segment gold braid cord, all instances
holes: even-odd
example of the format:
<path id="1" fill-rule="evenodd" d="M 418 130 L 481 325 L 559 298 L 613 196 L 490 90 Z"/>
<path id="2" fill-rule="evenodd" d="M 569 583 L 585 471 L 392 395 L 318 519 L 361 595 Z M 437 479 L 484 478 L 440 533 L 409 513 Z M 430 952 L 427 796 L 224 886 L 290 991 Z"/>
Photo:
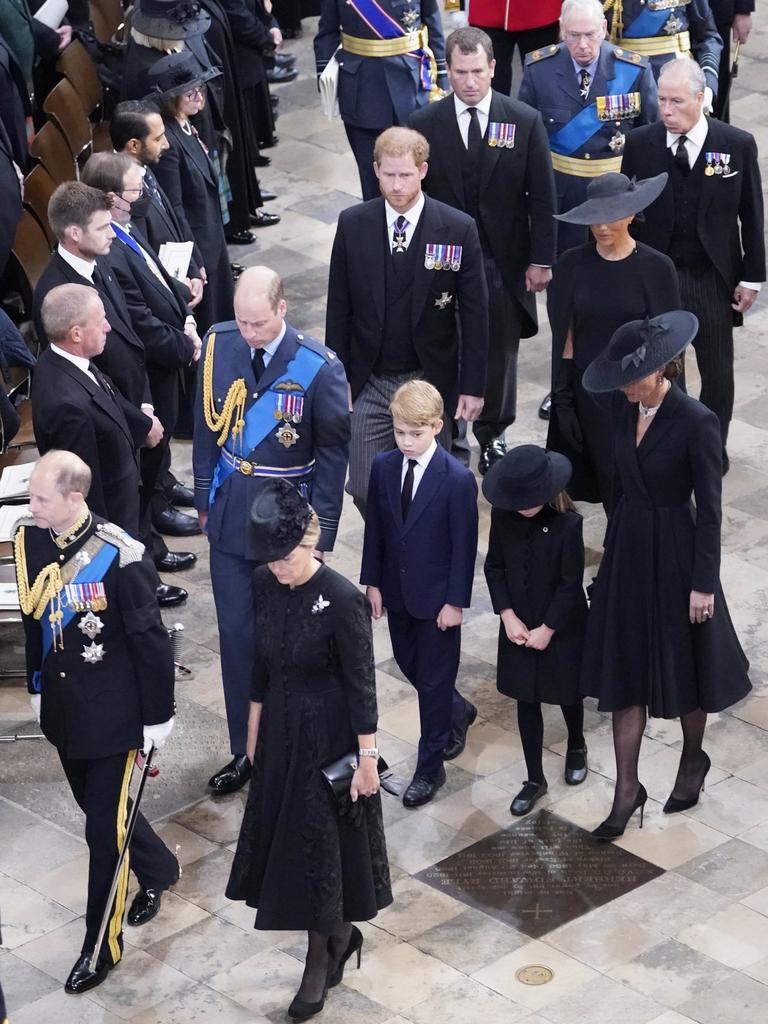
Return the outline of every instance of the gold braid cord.
<path id="1" fill-rule="evenodd" d="M 613 9 L 613 14 L 609 36 L 611 42 L 615 43 L 623 37 L 623 32 L 624 28 L 623 21 L 623 0 L 604 0 L 603 6 L 603 10 L 606 14 Z"/>
<path id="2" fill-rule="evenodd" d="M 42 568 L 30 589 L 29 582 L 24 541 L 25 528 L 20 526 L 15 538 L 14 547 L 17 582 L 21 611 L 39 620 L 50 602 L 50 611 L 48 617 L 52 630 L 54 646 L 63 649 L 63 636 L 61 622 L 63 617 L 60 595 L 64 585 L 58 563 L 50 563 Z"/>
<path id="3" fill-rule="evenodd" d="M 233 440 L 233 448 L 239 443 L 242 451 L 245 406 L 247 390 L 244 378 L 238 378 L 230 385 L 221 412 L 217 412 L 213 394 L 213 371 L 214 351 L 216 335 L 212 333 L 208 341 L 203 371 L 203 408 L 206 424 L 213 433 L 220 433 L 216 443 L 223 447 L 230 432 Z"/>

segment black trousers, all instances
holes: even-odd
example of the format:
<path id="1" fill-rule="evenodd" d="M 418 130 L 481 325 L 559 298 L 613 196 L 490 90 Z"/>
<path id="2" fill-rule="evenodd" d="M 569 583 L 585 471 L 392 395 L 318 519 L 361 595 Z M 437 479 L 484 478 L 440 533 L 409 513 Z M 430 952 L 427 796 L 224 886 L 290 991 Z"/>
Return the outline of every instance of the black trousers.
<path id="1" fill-rule="evenodd" d="M 699 320 L 699 329 L 693 344 L 701 380 L 699 400 L 718 416 L 723 447 L 725 450 L 734 404 L 734 357 L 732 295 L 713 266 L 699 274 L 678 267 L 682 307 L 696 315 Z"/>
<path id="2" fill-rule="evenodd" d="M 515 50 L 517 46 L 522 66 L 526 53 L 558 42 L 559 24 L 555 22 L 548 25 L 516 32 L 507 31 L 501 28 L 491 28 L 480 26 L 491 38 L 496 62 L 493 84 L 495 90 L 505 95 L 510 95 L 512 84 L 512 64 Z"/>
<path id="3" fill-rule="evenodd" d="M 723 41 L 723 46 L 718 73 L 718 95 L 714 102 L 714 116 L 720 120 L 730 124 L 730 91 L 729 87 L 731 75 L 731 21 L 723 24 L 717 24 L 717 30 Z"/>
<path id="4" fill-rule="evenodd" d="M 131 804 L 128 793 L 135 751 L 98 759 L 70 759 L 59 750 L 59 756 L 73 794 L 85 817 L 85 833 L 90 855 L 85 937 L 82 950 L 90 952 L 95 946 L 124 835 L 127 814 Z M 101 954 L 115 964 L 122 956 L 122 922 L 125 909 L 129 866 L 133 869 L 141 887 L 163 890 L 175 883 L 179 876 L 179 866 L 175 856 L 155 833 L 143 815 L 139 813 L 127 856 L 123 863 Z"/>
<path id="5" fill-rule="evenodd" d="M 369 129 L 351 125 L 345 122 L 344 125 L 348 140 L 357 164 L 361 183 L 362 197 L 363 201 L 376 198 L 380 195 L 378 180 L 373 168 L 373 157 L 375 141 L 384 129 Z"/>
<path id="6" fill-rule="evenodd" d="M 420 720 L 420 734 L 416 772 L 431 778 L 437 777 L 443 763 L 443 751 L 448 742 L 452 726 L 463 720 L 467 710 L 467 702 L 455 688 L 460 656 L 461 628 L 455 627 L 442 631 L 437 627 L 436 619 L 416 619 L 406 611 L 394 612 L 387 608 L 388 624 L 394 657 L 399 667 L 418 694 Z"/>
<path id="7" fill-rule="evenodd" d="M 520 335 L 520 311 L 517 302 L 505 286 L 494 260 L 486 258 L 484 262 L 489 292 L 489 342 L 487 375 L 483 410 L 473 425 L 474 436 L 482 447 L 503 434 L 516 418 L 517 365 Z"/>

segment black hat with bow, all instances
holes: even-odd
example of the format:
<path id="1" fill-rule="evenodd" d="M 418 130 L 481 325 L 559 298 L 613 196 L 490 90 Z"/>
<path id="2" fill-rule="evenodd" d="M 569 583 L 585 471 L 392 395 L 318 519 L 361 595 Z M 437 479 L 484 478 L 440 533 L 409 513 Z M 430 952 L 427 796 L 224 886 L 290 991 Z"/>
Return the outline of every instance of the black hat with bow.
<path id="1" fill-rule="evenodd" d="M 632 180 L 622 173 L 610 172 L 594 178 L 587 187 L 587 200 L 567 212 L 555 216 L 559 221 L 585 226 L 615 222 L 637 214 L 653 203 L 661 194 L 668 180 L 668 175 L 665 171 L 654 177 L 638 181 Z"/>
<path id="2" fill-rule="evenodd" d="M 604 393 L 627 387 L 663 368 L 682 352 L 697 334 L 699 322 L 696 316 L 688 311 L 674 310 L 649 319 L 631 321 L 623 325 L 615 332 L 605 350 L 590 363 L 583 375 L 582 383 L 587 392 Z"/>
<path id="3" fill-rule="evenodd" d="M 149 67 L 148 74 L 154 93 L 164 97 L 171 97 L 183 95 L 221 75 L 221 69 L 214 68 L 203 69 L 195 56 L 189 51 L 167 54 Z"/>
<path id="4" fill-rule="evenodd" d="M 250 512 L 250 536 L 254 559 L 263 563 L 279 561 L 300 545 L 311 520 L 312 508 L 293 485 L 281 477 L 263 479 L 255 484 L 255 495 Z"/>
<path id="5" fill-rule="evenodd" d="M 207 31 L 211 23 L 210 15 L 194 0 L 140 0 L 132 15 L 131 26 L 147 36 L 163 39 L 183 39 L 199 35 Z"/>

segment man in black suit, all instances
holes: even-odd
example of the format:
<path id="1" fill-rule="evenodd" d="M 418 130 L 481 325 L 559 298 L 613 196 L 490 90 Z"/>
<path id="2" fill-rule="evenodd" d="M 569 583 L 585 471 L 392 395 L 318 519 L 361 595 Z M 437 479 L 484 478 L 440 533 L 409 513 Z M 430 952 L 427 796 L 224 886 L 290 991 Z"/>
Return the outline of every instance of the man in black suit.
<path id="1" fill-rule="evenodd" d="M 0 207 L 0 277 L 3 273 L 13 245 L 16 229 L 23 212 L 21 186 L 22 174 L 14 158 L 13 148 L 1 121 L 0 123 L 0 194 L 4 198 Z"/>
<path id="2" fill-rule="evenodd" d="M 325 341 L 341 358 L 349 380 L 352 429 L 348 491 L 364 516 L 370 468 L 375 454 L 395 447 L 389 404 L 397 388 L 408 379 L 423 377 L 437 388 L 450 415 L 473 422 L 481 412 L 485 390 L 488 343 L 488 295 L 477 228 L 469 216 L 422 193 L 421 184 L 427 172 L 429 145 L 424 137 L 411 129 L 393 126 L 376 139 L 374 165 L 382 196 L 342 211 L 331 255 Z"/>
<path id="3" fill-rule="evenodd" d="M 505 429 L 515 421 L 517 360 L 520 337 L 531 337 L 538 331 L 535 294 L 547 288 L 555 255 L 554 213 L 556 200 L 548 137 L 539 113 L 525 104 L 491 90 L 495 64 L 491 38 L 479 28 L 463 28 L 452 33 L 446 42 L 446 58 L 453 95 L 420 109 L 411 117 L 411 125 L 426 137 L 430 146 L 430 161 L 423 187 L 427 194 L 471 215 L 478 225 L 489 292 L 490 339 L 484 409 L 474 423 L 474 434 L 481 446 L 480 473 L 506 454 Z"/>
<path id="4" fill-rule="evenodd" d="M 729 466 L 726 444 L 734 404 L 733 327 L 743 324 L 743 314 L 751 307 L 766 276 L 762 194 L 756 143 L 751 134 L 703 115 L 705 80 L 700 67 L 693 61 L 669 61 L 661 70 L 658 86 L 661 122 L 637 129 L 628 135 L 622 163 L 622 173 L 642 180 L 667 170 L 670 179 L 660 197 L 644 211 L 644 222 L 633 224 L 633 234 L 641 241 L 669 254 L 677 267 L 683 307 L 698 315 L 700 327 L 693 344 L 701 377 L 701 401 L 716 413 L 720 421 L 724 474 Z"/>
<path id="5" fill-rule="evenodd" d="M 752 28 L 752 14 L 755 9 L 755 0 L 709 0 L 711 10 L 718 32 L 721 37 L 723 45 L 718 74 L 718 90 L 714 105 L 714 116 L 727 123 L 730 119 L 729 102 L 731 75 L 731 41 L 746 44 Z"/>

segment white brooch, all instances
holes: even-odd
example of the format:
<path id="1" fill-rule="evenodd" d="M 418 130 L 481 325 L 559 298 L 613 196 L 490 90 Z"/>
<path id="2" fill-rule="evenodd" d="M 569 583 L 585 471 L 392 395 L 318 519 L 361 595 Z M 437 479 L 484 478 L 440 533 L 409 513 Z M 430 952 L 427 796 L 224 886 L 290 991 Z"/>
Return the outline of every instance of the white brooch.
<path id="1" fill-rule="evenodd" d="M 81 653 L 81 657 L 83 657 L 86 663 L 94 664 L 103 660 L 104 654 L 104 647 L 103 645 L 92 642 L 89 646 L 85 647 Z"/>
<path id="2" fill-rule="evenodd" d="M 317 614 L 321 613 L 324 609 L 330 606 L 330 601 L 324 599 L 321 593 L 314 603 L 311 609 L 311 614 Z"/>

